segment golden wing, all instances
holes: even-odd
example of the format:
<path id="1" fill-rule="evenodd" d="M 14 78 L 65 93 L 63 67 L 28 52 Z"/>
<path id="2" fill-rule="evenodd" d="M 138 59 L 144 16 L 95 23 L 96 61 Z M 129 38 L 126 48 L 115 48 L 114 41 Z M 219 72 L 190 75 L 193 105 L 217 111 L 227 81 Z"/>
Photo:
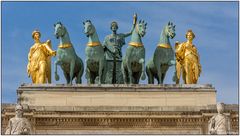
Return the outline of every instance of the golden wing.
<path id="1" fill-rule="evenodd" d="M 50 54 L 47 58 L 47 75 L 46 73 L 48 83 L 51 83 L 51 56 Z M 51 49 L 52 49 L 51 41 L 49 39 L 46 43 L 47 46 Z"/>

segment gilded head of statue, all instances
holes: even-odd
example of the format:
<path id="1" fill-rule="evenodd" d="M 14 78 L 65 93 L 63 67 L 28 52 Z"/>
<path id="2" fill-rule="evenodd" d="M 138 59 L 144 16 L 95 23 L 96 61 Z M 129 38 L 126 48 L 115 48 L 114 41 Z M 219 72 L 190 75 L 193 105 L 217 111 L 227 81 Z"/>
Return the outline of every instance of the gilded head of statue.
<path id="1" fill-rule="evenodd" d="M 41 35 L 40 31 L 36 29 L 36 31 L 35 29 L 32 33 L 32 38 L 36 40 L 39 40 L 41 36 Z"/>
<path id="2" fill-rule="evenodd" d="M 188 30 L 186 34 L 186 38 L 189 40 L 193 40 L 195 38 L 195 34 L 193 33 L 191 29 L 189 30 Z"/>

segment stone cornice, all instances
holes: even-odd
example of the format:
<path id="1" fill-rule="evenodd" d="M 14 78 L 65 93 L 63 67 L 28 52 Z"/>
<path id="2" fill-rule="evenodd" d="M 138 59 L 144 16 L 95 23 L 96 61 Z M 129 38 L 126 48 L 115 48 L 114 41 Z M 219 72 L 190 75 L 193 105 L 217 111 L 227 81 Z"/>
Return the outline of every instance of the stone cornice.
<path id="1" fill-rule="evenodd" d="M 21 93 L 21 91 L 35 91 L 33 90 L 41 91 L 39 90 L 46 91 L 44 90 L 50 91 L 54 91 L 56 90 L 66 92 L 73 92 L 73 88 L 75 93 L 75 91 L 91 92 L 108 91 L 115 92 L 113 91 L 128 92 L 158 92 L 165 91 L 169 92 L 174 91 L 182 91 L 187 92 L 191 91 L 195 92 L 202 91 L 210 91 L 216 92 L 215 88 L 210 84 L 202 84 L 204 85 L 196 84 L 168 84 L 156 85 L 142 84 L 134 85 L 136 84 L 131 85 L 125 84 L 103 84 L 99 86 L 100 85 L 94 84 L 75 84 L 71 85 L 61 84 L 23 84 L 18 88 L 18 92 Z M 85 90 L 88 89 L 88 91 Z"/>

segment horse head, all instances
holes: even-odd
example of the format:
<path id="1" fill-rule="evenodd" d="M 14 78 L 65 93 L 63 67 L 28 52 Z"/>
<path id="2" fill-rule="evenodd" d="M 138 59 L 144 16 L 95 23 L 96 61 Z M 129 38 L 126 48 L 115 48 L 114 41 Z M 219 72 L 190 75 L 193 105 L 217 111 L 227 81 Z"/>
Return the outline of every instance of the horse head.
<path id="1" fill-rule="evenodd" d="M 55 30 L 54 34 L 58 40 L 59 37 L 63 37 L 66 33 L 66 29 L 61 22 L 56 22 L 58 23 L 54 24 L 54 28 Z"/>
<path id="2" fill-rule="evenodd" d="M 92 36 L 95 32 L 96 31 L 94 26 L 91 22 L 90 20 L 85 20 L 87 21 L 83 22 L 84 28 L 84 32 L 88 38 L 91 34 Z"/>
<path id="3" fill-rule="evenodd" d="M 142 37 L 146 34 L 146 29 L 147 23 L 143 21 L 145 20 L 140 20 L 138 24 L 136 25 L 136 29 L 139 36 Z"/>
<path id="4" fill-rule="evenodd" d="M 168 22 L 168 23 L 165 27 L 164 31 L 168 38 L 169 36 L 172 40 L 174 38 L 176 34 L 175 33 L 175 24 L 174 26 L 172 22 Z"/>

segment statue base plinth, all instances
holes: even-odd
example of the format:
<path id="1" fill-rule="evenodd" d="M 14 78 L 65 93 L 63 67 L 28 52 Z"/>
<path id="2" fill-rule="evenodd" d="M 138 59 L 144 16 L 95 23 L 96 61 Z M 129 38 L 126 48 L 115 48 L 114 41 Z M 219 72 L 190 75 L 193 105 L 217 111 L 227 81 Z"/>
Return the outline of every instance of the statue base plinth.
<path id="1" fill-rule="evenodd" d="M 24 84 L 18 88 L 19 101 L 23 104 L 26 104 L 30 106 L 88 106 L 92 107 L 101 106 L 109 106 L 113 107 L 132 106 L 134 107 L 139 106 L 158 106 L 162 107 L 181 106 L 193 106 L 191 107 L 199 106 L 216 105 L 216 92 L 215 88 L 210 85 L 126 85 L 122 84 L 118 85 L 100 85 L 102 86 L 94 85 L 65 85 L 61 84 L 57 85 L 50 84 L 40 85 L 28 84 Z"/>

